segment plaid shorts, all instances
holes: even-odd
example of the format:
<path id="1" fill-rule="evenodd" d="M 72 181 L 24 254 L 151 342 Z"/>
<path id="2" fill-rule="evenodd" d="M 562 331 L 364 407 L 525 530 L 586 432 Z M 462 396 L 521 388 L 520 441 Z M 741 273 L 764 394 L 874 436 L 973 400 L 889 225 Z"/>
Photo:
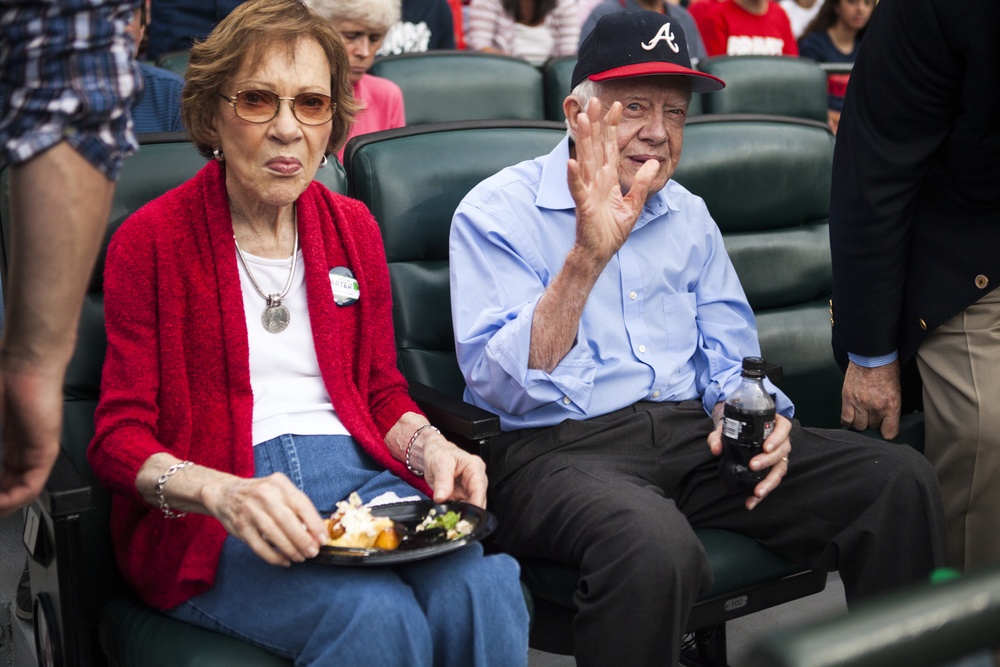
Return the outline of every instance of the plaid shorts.
<path id="1" fill-rule="evenodd" d="M 10 163 L 20 164 L 65 140 L 110 180 L 117 179 L 123 159 L 138 148 L 132 128 L 130 108 L 142 91 L 142 78 L 133 58 L 133 42 L 125 29 L 139 0 L 0 0 L 0 99 L 4 100 L 0 120 L 0 147 Z"/>

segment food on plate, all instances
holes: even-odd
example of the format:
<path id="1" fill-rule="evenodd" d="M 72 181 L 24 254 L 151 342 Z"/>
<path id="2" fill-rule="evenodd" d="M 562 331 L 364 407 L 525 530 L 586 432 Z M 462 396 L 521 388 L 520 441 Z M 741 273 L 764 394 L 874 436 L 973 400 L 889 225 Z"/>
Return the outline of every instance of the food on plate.
<path id="1" fill-rule="evenodd" d="M 395 523 L 391 518 L 373 516 L 370 509 L 362 504 L 361 498 L 356 492 L 352 492 L 347 500 L 338 502 L 336 510 L 330 518 L 325 520 L 329 536 L 327 546 L 362 548 L 375 548 L 385 550 L 394 550 L 399 546 L 400 538 Z"/>
<path id="2" fill-rule="evenodd" d="M 374 548 L 388 551 L 395 550 L 400 545 L 401 539 L 398 531 L 394 528 L 389 528 L 380 532 L 374 543 Z"/>
<path id="3" fill-rule="evenodd" d="M 447 537 L 450 540 L 469 534 L 473 531 L 474 525 L 467 520 L 461 518 L 460 514 L 451 510 L 439 515 L 436 510 L 432 508 L 420 524 L 415 529 L 419 532 L 431 529 L 442 529 L 446 531 Z"/>
<path id="4" fill-rule="evenodd" d="M 462 518 L 462 510 L 445 510 L 441 506 L 430 508 L 425 516 L 416 524 L 409 518 L 401 520 L 398 514 L 395 519 L 389 516 L 376 516 L 370 507 L 364 505 L 359 494 L 353 491 L 346 500 L 338 502 L 332 515 L 325 520 L 328 536 L 325 547 L 348 548 L 367 550 L 391 551 L 399 549 L 423 549 L 458 539 L 473 533 L 475 529 L 474 523 Z M 367 551 L 348 552 L 352 555 L 366 555 Z"/>

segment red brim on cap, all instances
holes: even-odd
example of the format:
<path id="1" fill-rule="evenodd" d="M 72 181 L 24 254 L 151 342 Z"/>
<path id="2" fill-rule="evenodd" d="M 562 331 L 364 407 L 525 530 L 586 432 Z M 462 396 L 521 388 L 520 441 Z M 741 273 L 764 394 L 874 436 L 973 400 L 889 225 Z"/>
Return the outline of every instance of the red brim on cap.
<path id="1" fill-rule="evenodd" d="M 725 87 L 725 83 L 719 78 L 712 75 L 670 63 L 657 61 L 626 65 L 588 76 L 591 81 L 600 81 L 623 78 L 663 74 L 664 75 L 685 75 L 691 77 L 692 92 L 715 92 Z"/>

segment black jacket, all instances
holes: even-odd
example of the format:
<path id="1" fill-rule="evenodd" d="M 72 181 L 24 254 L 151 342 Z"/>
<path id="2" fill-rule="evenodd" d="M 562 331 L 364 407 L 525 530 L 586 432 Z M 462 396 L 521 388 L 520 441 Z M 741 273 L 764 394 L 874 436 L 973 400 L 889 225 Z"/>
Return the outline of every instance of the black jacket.
<path id="1" fill-rule="evenodd" d="M 928 333 L 1000 285 L 1000 3 L 995 0 L 880 0 L 867 30 L 850 81 L 836 141 L 830 211 L 830 233 L 833 262 L 833 343 L 836 350 L 874 357 L 898 350 L 902 364 L 911 360 Z"/>

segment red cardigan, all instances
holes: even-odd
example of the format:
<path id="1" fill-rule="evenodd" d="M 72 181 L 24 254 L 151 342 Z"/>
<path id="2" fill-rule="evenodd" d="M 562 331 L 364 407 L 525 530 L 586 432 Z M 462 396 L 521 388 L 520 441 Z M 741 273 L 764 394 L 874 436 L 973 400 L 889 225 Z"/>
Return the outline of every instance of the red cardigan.
<path id="1" fill-rule="evenodd" d="M 216 519 L 195 513 L 173 521 L 141 499 L 134 484 L 141 465 L 153 454 L 164 451 L 205 466 L 247 477 L 253 476 L 252 425 L 253 398 L 250 381 L 248 339 L 223 167 L 212 160 L 194 178 L 142 207 L 121 226 L 109 246 L 104 274 L 105 315 L 108 343 L 99 404 L 95 416 L 95 435 L 87 456 L 98 479 L 112 491 L 111 533 L 120 570 L 146 603 L 167 610 L 212 587 L 226 531 Z M 309 312 L 320 370 L 337 414 L 358 443 L 381 464 L 426 493 L 427 486 L 390 455 L 383 438 L 405 411 L 419 412 L 396 365 L 388 272 L 378 226 L 362 203 L 332 193 L 314 181 L 298 199 L 297 213 Z M 349 267 L 360 284 L 361 297 L 354 305 L 335 306 L 328 271 L 339 265 Z"/>

